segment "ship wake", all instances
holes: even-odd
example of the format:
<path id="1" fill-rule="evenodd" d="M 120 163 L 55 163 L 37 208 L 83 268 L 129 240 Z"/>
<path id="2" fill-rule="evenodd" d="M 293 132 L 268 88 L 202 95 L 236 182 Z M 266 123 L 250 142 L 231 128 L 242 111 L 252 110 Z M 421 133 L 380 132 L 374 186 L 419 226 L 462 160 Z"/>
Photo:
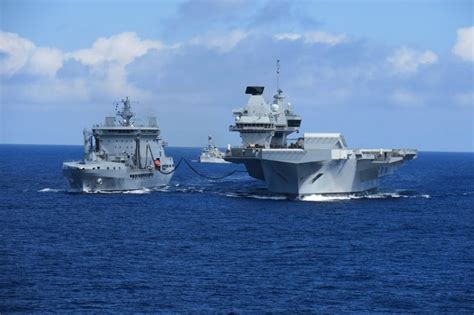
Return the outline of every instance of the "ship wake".
<path id="1" fill-rule="evenodd" d="M 301 196 L 296 199 L 301 201 L 318 202 L 332 202 L 354 200 L 380 199 L 389 199 L 412 198 L 423 198 L 428 199 L 432 197 L 428 194 L 421 194 L 417 192 L 413 191 L 399 191 L 395 192 L 381 192 L 377 193 L 355 194 L 330 194 L 332 195 L 324 194 L 314 194 Z"/>

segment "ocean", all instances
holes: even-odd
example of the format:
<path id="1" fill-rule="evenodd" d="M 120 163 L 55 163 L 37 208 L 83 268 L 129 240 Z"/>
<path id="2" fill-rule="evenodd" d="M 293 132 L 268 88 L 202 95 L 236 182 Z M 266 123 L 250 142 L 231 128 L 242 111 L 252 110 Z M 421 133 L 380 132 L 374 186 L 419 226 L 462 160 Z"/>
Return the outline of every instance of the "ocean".
<path id="1" fill-rule="evenodd" d="M 222 180 L 209 180 L 198 176 L 182 162 L 169 187 L 153 190 L 146 189 L 121 193 L 70 194 L 62 174 L 62 161 L 81 159 L 82 146 L 0 145 L 0 313 L 21 312 L 207 312 L 229 313 L 264 312 L 449 312 L 474 313 L 474 153 L 421 152 L 416 160 L 407 163 L 393 175 L 382 180 L 379 192 L 366 196 L 310 196 L 301 201 L 267 193 L 262 183 L 240 171 Z M 242 167 L 232 164 L 218 165 L 191 163 L 201 173 L 217 176 Z M 178 161 L 181 157 L 196 161 L 200 148 L 170 148 L 166 151 Z"/>

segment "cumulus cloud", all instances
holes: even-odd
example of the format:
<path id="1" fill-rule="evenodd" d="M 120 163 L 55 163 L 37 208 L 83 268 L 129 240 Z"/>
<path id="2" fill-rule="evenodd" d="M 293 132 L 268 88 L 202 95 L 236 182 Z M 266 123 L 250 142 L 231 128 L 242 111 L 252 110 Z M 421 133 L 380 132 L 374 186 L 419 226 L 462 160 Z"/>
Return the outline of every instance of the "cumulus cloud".
<path id="1" fill-rule="evenodd" d="M 201 45 L 206 47 L 210 49 L 215 49 L 218 51 L 223 53 L 228 52 L 233 49 L 236 45 L 247 37 L 250 34 L 241 30 L 235 30 L 227 34 L 219 35 L 210 34 L 212 35 L 198 36 L 190 40 L 191 45 Z"/>
<path id="2" fill-rule="evenodd" d="M 303 40 L 304 43 L 309 44 L 323 44 L 331 46 L 337 45 L 348 41 L 348 37 L 344 34 L 332 34 L 327 32 L 319 31 L 314 31 L 312 32 L 307 32 L 302 34 L 296 33 L 282 33 L 274 35 L 274 39 L 278 41 L 290 41 Z"/>
<path id="3" fill-rule="evenodd" d="M 0 32 L 0 52 L 4 54 L 4 58 L 0 59 L 0 74 L 12 75 L 20 71 L 24 71 L 27 73 L 39 75 L 54 76 L 63 63 L 64 59 L 63 53 L 57 49 L 46 47 L 38 47 L 32 42 L 27 39 L 20 37 L 18 34 L 6 32 Z"/>
<path id="4" fill-rule="evenodd" d="M 455 45 L 452 50 L 455 55 L 466 61 L 474 62 L 474 26 L 469 27 L 461 28 L 457 30 L 457 41 Z"/>
<path id="5" fill-rule="evenodd" d="M 313 44 L 317 43 L 326 44 L 332 46 L 343 43 L 347 41 L 347 36 L 344 34 L 333 34 L 325 32 L 320 31 L 316 31 L 314 32 L 310 32 L 305 34 L 304 37 L 304 42 L 309 44 Z"/>
<path id="6" fill-rule="evenodd" d="M 31 41 L 13 33 L 0 32 L 0 51 L 6 56 L 0 59 L 1 74 L 9 77 L 9 85 L 5 92 L 14 92 L 21 103 L 35 102 L 52 104 L 61 103 L 66 99 L 70 102 L 91 98 L 100 99 L 107 99 L 125 94 L 143 99 L 149 99 L 149 93 L 136 87 L 128 81 L 127 66 L 135 60 L 153 49 L 160 50 L 168 47 L 156 40 L 142 40 L 134 33 L 129 32 L 117 34 L 110 37 L 97 39 L 90 48 L 69 52 L 64 52 L 58 49 L 46 47 L 38 47 Z M 18 72 L 43 76 L 36 80 L 15 76 Z M 68 71 L 72 62 L 82 67 L 80 72 Z"/>
<path id="7" fill-rule="evenodd" d="M 44 74 L 50 76 L 54 76 L 58 70 L 62 67 L 64 60 L 63 54 L 60 50 L 52 48 L 44 47 L 40 47 L 35 49 L 29 60 L 29 67 L 31 72 L 37 74 Z"/>
<path id="8" fill-rule="evenodd" d="M 302 35 L 298 33 L 282 33 L 274 35 L 274 39 L 278 41 L 295 41 L 301 39 Z"/>
<path id="9" fill-rule="evenodd" d="M 30 41 L 20 37 L 17 34 L 5 32 L 0 32 L 0 52 L 6 55 L 5 57 L 0 60 L 0 70 L 2 74 L 12 74 L 16 72 L 22 68 L 27 62 L 32 52 L 35 48 L 35 45 Z"/>
<path id="10" fill-rule="evenodd" d="M 392 97 L 392 101 L 397 105 L 406 107 L 410 107 L 419 106 L 423 105 L 424 101 L 422 97 L 414 92 L 403 89 L 401 89 L 393 92 Z"/>
<path id="11" fill-rule="evenodd" d="M 91 48 L 79 50 L 68 54 L 68 57 L 75 59 L 86 65 L 96 65 L 105 62 L 115 61 L 122 65 L 126 65 L 132 62 L 136 58 L 144 55 L 151 49 L 161 49 L 166 47 L 162 42 L 155 40 L 143 40 L 138 37 L 136 33 L 130 32 L 119 33 L 108 38 L 100 38 L 95 41 Z"/>
<path id="12" fill-rule="evenodd" d="M 428 50 L 423 52 L 419 51 L 410 48 L 402 47 L 397 50 L 390 56 L 387 60 L 392 66 L 395 73 L 400 74 L 413 74 L 417 72 L 419 67 L 422 65 L 436 64 L 438 60 L 438 56 L 433 52 Z"/>

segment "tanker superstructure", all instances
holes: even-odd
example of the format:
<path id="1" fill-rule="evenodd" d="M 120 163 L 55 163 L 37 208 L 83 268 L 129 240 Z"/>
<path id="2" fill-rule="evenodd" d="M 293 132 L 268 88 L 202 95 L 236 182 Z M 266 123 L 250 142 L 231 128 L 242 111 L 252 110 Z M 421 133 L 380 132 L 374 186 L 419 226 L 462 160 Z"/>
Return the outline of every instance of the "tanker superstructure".
<path id="1" fill-rule="evenodd" d="M 129 97 L 121 101 L 122 109 L 116 113 L 116 117 L 106 117 L 104 124 L 94 125 L 92 130 L 84 129 L 84 157 L 82 161 L 63 162 L 63 172 L 69 183 L 71 191 L 87 192 L 104 191 L 119 191 L 158 187 L 167 185 L 171 179 L 174 169 L 173 157 L 167 157 L 164 148 L 166 144 L 161 137 L 161 132 L 157 123 L 156 117 L 148 117 L 146 124 L 134 120 L 134 114 L 131 109 Z"/>
<path id="2" fill-rule="evenodd" d="M 264 87 L 256 86 L 248 86 L 245 93 L 251 95 L 246 107 L 232 111 L 236 122 L 229 127 L 230 131 L 239 132 L 242 140 L 242 147 L 228 148 L 224 160 L 231 162 L 244 164 L 250 176 L 265 181 L 267 187 L 271 192 L 300 196 L 315 194 L 337 194 L 358 193 L 377 190 L 379 183 L 379 177 L 392 173 L 406 161 L 417 157 L 417 151 L 410 149 L 350 149 L 341 133 L 308 133 L 290 142 L 288 135 L 299 131 L 302 118 L 293 111 L 291 104 L 285 101 L 285 96 L 280 88 L 274 96 L 272 104 L 267 104 L 262 96 Z"/>

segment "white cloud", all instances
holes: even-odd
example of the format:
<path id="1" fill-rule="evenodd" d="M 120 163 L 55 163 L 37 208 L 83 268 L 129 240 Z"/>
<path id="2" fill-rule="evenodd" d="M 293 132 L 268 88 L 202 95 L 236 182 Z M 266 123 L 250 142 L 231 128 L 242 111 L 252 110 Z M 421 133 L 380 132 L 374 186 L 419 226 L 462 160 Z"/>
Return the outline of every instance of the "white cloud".
<path id="1" fill-rule="evenodd" d="M 278 41 L 290 41 L 303 40 L 304 43 L 309 44 L 323 44 L 332 46 L 347 42 L 349 38 L 344 34 L 332 34 L 327 32 L 319 31 L 315 31 L 311 32 L 307 32 L 302 34 L 296 33 L 280 33 L 273 36 L 274 39 Z"/>
<path id="2" fill-rule="evenodd" d="M 0 51 L 7 56 L 0 59 L 0 74 L 13 74 L 20 70 L 28 61 L 32 53 L 35 49 L 35 45 L 30 41 L 21 37 L 14 33 L 4 32 L 0 32 Z"/>
<path id="3" fill-rule="evenodd" d="M 299 40 L 302 36 L 301 34 L 295 33 L 281 33 L 273 36 L 274 39 L 280 41 L 286 40 L 287 41 L 292 41 Z"/>
<path id="4" fill-rule="evenodd" d="M 395 90 L 391 97 L 393 102 L 397 105 L 407 107 L 423 106 L 424 102 L 423 98 L 419 95 L 413 92 L 406 90 L 403 89 L 399 90 Z"/>
<path id="5" fill-rule="evenodd" d="M 126 65 L 132 62 L 136 58 L 144 55 L 151 49 L 161 49 L 166 47 L 162 42 L 155 40 L 141 40 L 136 33 L 130 32 L 119 33 L 108 38 L 100 38 L 95 41 L 91 48 L 74 51 L 67 56 L 87 65 L 96 65 L 105 62 L 115 61 L 122 65 Z"/>
<path id="6" fill-rule="evenodd" d="M 469 27 L 461 28 L 457 30 L 457 41 L 452 51 L 453 53 L 465 61 L 469 61 L 474 62 L 474 26 Z"/>
<path id="7" fill-rule="evenodd" d="M 61 51 L 57 49 L 46 47 L 38 47 L 32 42 L 19 36 L 18 34 L 6 32 L 0 32 L 0 51 L 7 56 L 0 60 L 0 74 L 12 75 L 20 71 L 24 71 L 32 74 L 50 76 L 54 76 L 57 71 L 63 65 L 63 55 Z"/>
<path id="8" fill-rule="evenodd" d="M 320 43 L 321 44 L 326 44 L 332 46 L 346 42 L 348 40 L 346 35 L 344 34 L 333 34 L 325 32 L 320 31 L 317 31 L 313 32 L 305 33 L 304 38 L 304 42 L 310 44 Z"/>
<path id="9" fill-rule="evenodd" d="M 58 70 L 62 67 L 64 59 L 64 55 L 60 50 L 52 48 L 44 47 L 36 48 L 31 56 L 28 64 L 30 73 L 47 75 L 51 77 L 55 75 Z"/>
<path id="10" fill-rule="evenodd" d="M 402 47 L 395 51 L 395 52 L 392 56 L 388 57 L 387 61 L 391 64 L 393 68 L 395 73 L 402 74 L 413 74 L 417 72 L 420 65 L 426 65 L 433 64 L 437 63 L 438 59 L 437 55 L 433 52 L 428 50 L 423 52 L 419 51 L 406 47 Z"/>
<path id="11" fill-rule="evenodd" d="M 32 42 L 13 33 L 0 32 L 0 52 L 6 55 L 0 61 L 0 74 L 11 76 L 20 73 L 25 73 L 43 76 L 40 80 L 30 81 L 26 84 L 20 84 L 9 87 L 9 91 L 14 93 L 24 103 L 32 102 L 37 103 L 46 103 L 50 104 L 61 103 L 65 100 L 69 102 L 77 100 L 86 100 L 90 98 L 105 99 L 119 95 L 127 95 L 141 99 L 150 98 L 147 92 L 139 89 L 128 82 L 126 66 L 137 58 L 145 54 L 151 49 L 160 49 L 165 47 L 161 42 L 152 40 L 142 40 L 134 33 L 121 33 L 108 38 L 100 38 L 94 42 L 91 48 L 65 53 L 58 49 L 46 47 L 38 47 Z M 73 59 L 84 65 L 88 66 L 89 71 L 75 77 L 57 78 L 56 73 L 68 59 Z"/>
<path id="12" fill-rule="evenodd" d="M 229 51 L 233 49 L 238 43 L 246 38 L 250 33 L 239 30 L 235 30 L 227 34 L 221 35 L 213 35 L 197 36 L 190 40 L 190 44 L 195 45 L 201 45 L 210 49 L 215 49 L 220 52 L 224 53 Z"/>

